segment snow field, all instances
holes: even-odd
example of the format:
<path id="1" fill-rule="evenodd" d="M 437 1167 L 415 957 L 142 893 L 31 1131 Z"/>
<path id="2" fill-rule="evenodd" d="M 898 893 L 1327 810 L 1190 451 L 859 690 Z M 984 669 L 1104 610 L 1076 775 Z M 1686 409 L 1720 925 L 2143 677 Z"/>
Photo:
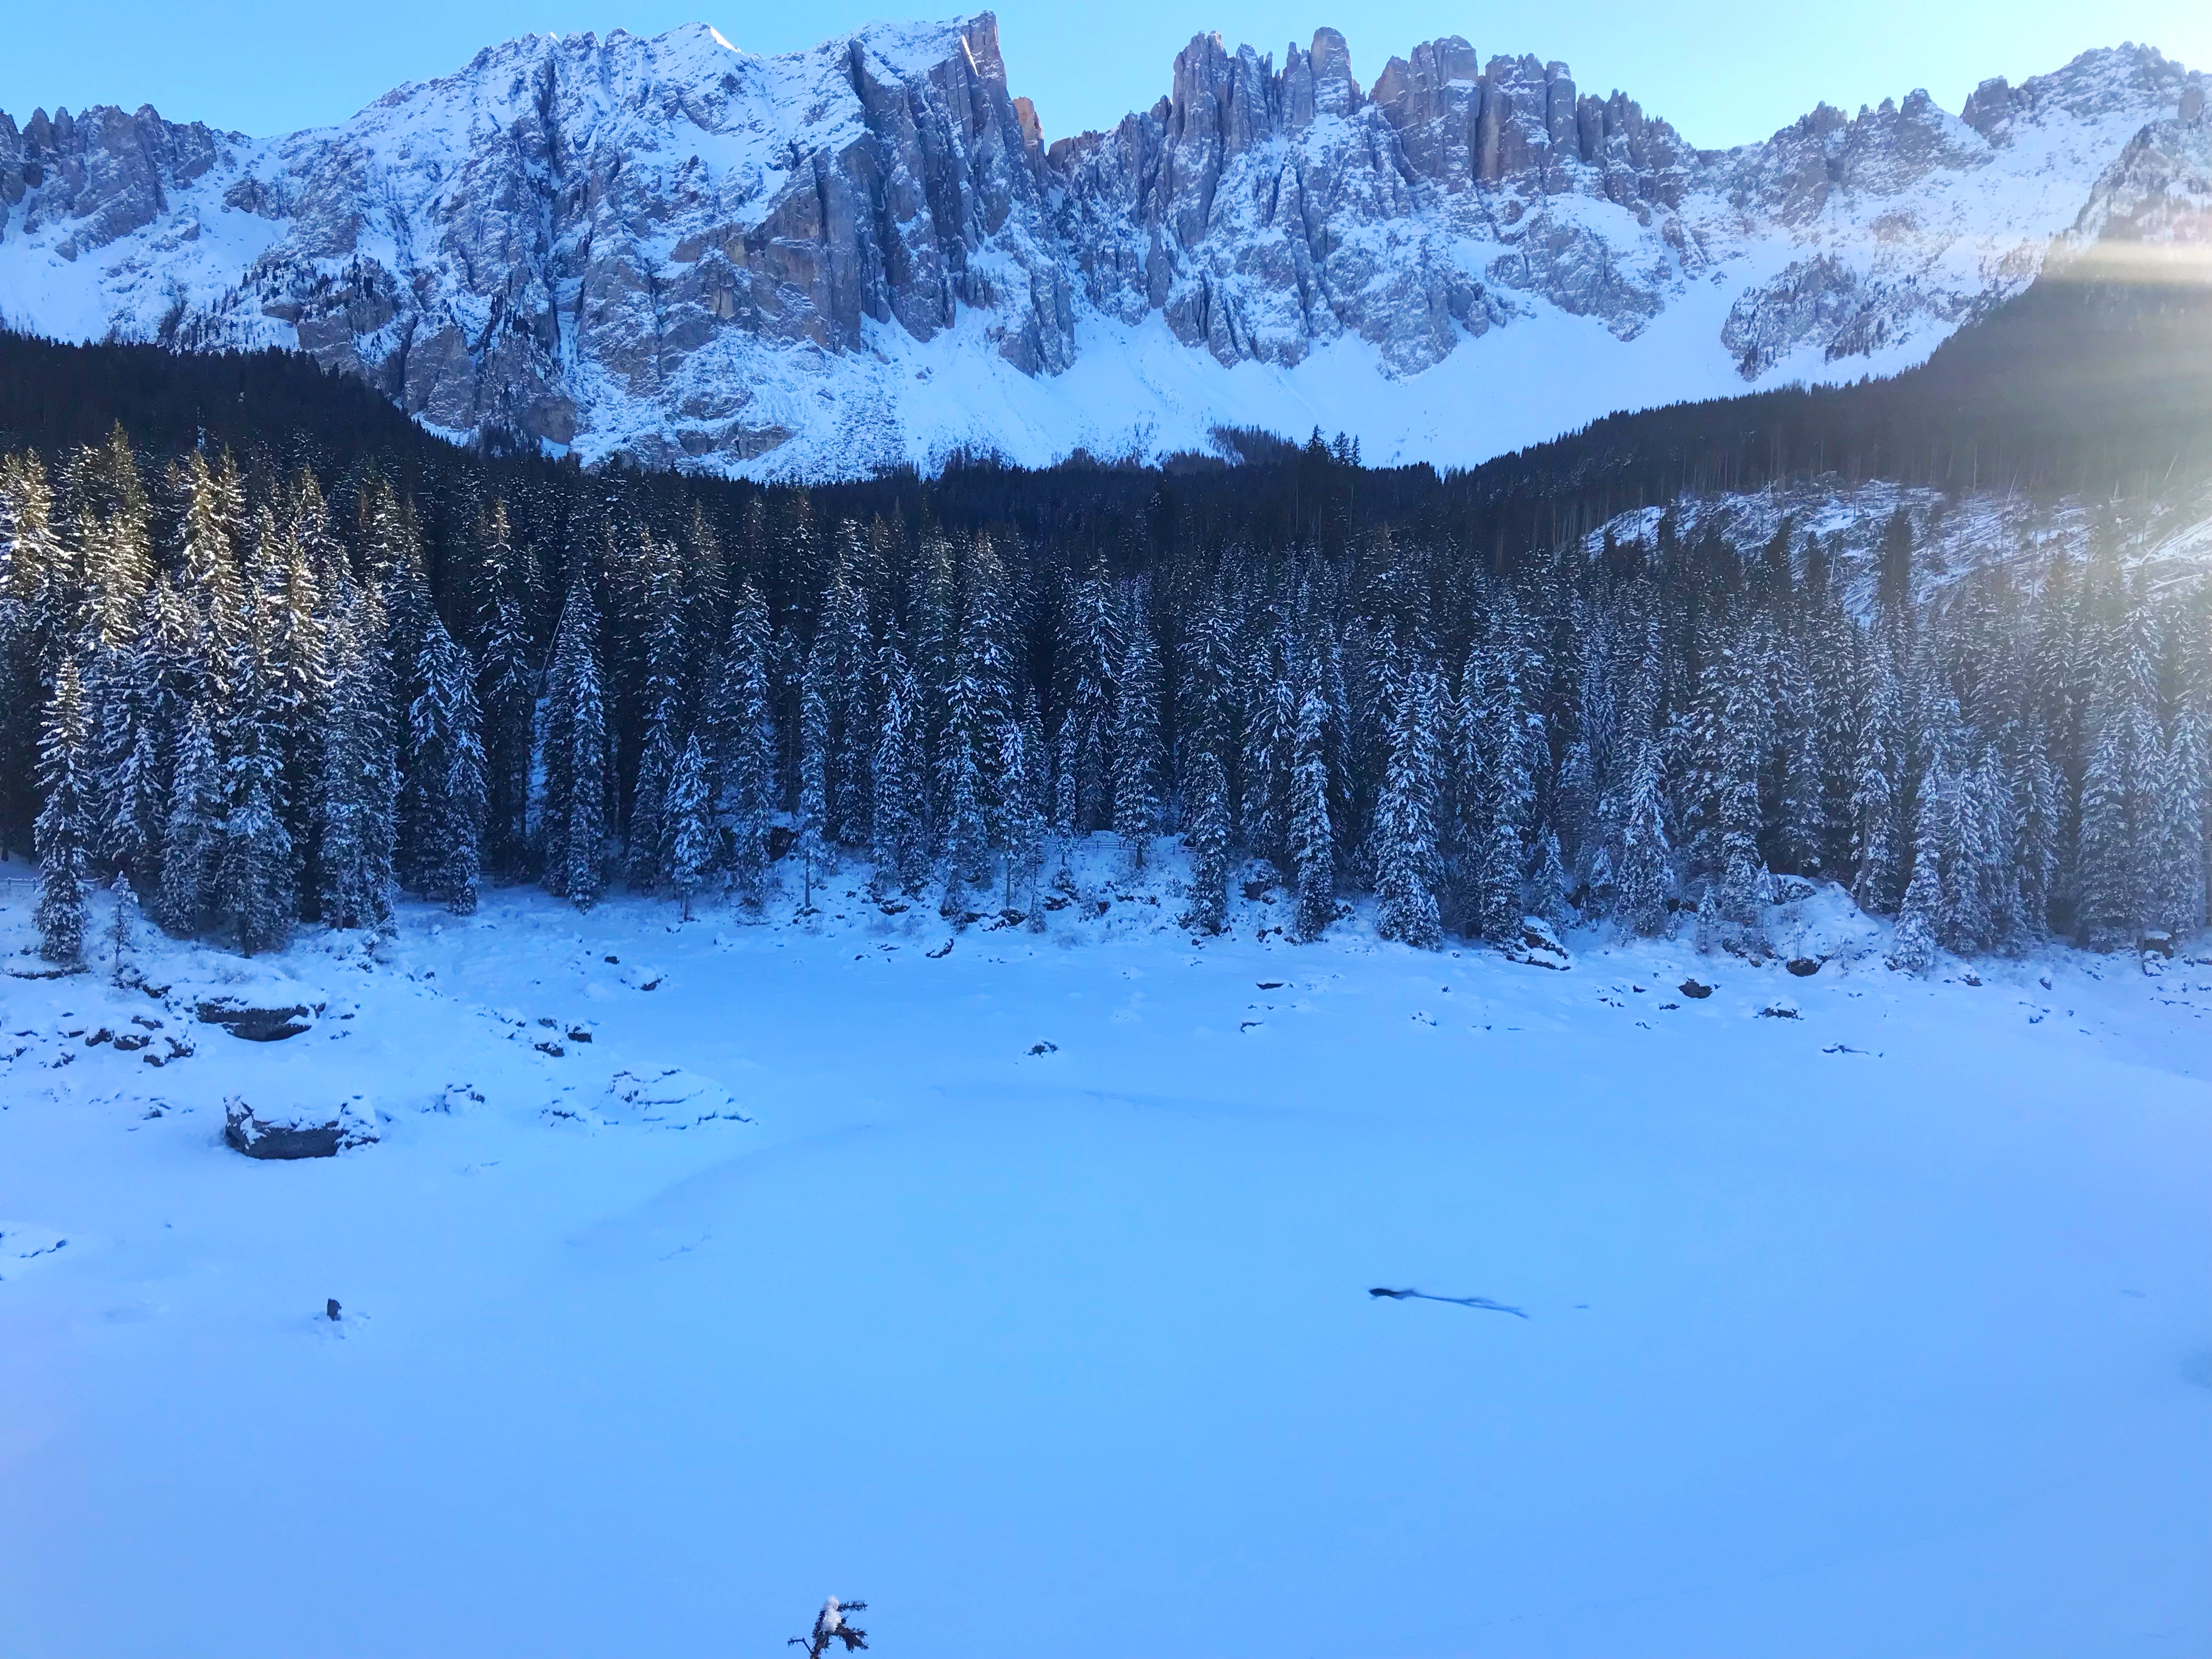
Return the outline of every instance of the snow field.
<path id="1" fill-rule="evenodd" d="M 1 981 L 0 1182 L 0 1655 L 778 1652 L 828 1592 L 868 1600 L 872 1647 L 896 1655 L 2179 1653 L 2212 1643 L 2212 965 L 2055 955 L 1907 981 L 1879 967 L 1878 933 L 1823 895 L 1777 917 L 1777 944 L 1833 957 L 1814 975 L 1578 933 L 1569 972 L 1375 944 L 1358 917 L 1313 947 L 1254 937 L 1285 908 L 1238 900 L 1233 936 L 1196 945 L 1175 927 L 1174 868 L 1122 881 L 1101 848 L 1044 933 L 876 908 L 848 871 L 813 918 L 612 899 L 588 915 L 510 889 L 465 921 L 410 905 L 388 946 L 317 934 L 255 963 L 160 942 L 141 954 L 167 1005 L 88 976 Z M 220 1099 L 374 1098 L 383 1139 L 326 1161 L 261 1164 L 222 1146 Z M 222 975 L 324 1007 L 302 1036 L 254 1045 L 174 1011 Z M 675 1066 L 756 1121 L 642 1122 L 606 1085 Z M 196 1053 L 163 1066 L 61 1035 L 143 1013 L 189 1030 Z M 1367 1296 L 1376 1284 L 1510 1302 L 1531 1318 Z M 29 890 L 0 886 L 0 946 L 27 941 Z"/>

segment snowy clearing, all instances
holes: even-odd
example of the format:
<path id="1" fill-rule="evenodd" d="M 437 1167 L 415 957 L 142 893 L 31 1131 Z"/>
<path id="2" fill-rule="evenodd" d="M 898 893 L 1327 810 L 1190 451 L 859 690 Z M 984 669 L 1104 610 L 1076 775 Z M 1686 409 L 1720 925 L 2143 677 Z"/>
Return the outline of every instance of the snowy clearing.
<path id="1" fill-rule="evenodd" d="M 2212 945 L 2145 975 L 2133 958 L 2059 954 L 1906 978 L 1881 968 L 1876 930 L 1818 896 L 1776 942 L 1826 962 L 1812 975 L 1577 933 L 1568 971 L 1375 944 L 1358 917 L 1311 947 L 1255 937 L 1280 908 L 1240 899 L 1232 937 L 1193 945 L 1168 875 L 1121 884 L 1097 874 L 1040 935 L 987 918 L 956 931 L 926 902 L 889 915 L 844 878 L 811 919 L 613 899 L 586 916 L 530 890 L 495 891 L 470 920 L 410 904 L 389 946 L 319 934 L 256 963 L 155 942 L 140 957 L 161 1000 L 88 975 L 0 979 L 0 1644 L 6 1656 L 778 1653 L 829 1593 L 867 1600 L 871 1647 L 887 1655 L 2185 1654 L 2212 1645 Z M 326 1159 L 256 1162 L 223 1145 L 225 1096 L 273 1109 L 357 1104 L 380 1138 Z M 310 1011 L 298 1036 L 257 1043 L 194 1016 L 214 996 Z M 0 882 L 0 948 L 25 972 L 31 888 Z M 1498 1302 L 1528 1318 L 1369 1294 L 1377 1285 Z"/>

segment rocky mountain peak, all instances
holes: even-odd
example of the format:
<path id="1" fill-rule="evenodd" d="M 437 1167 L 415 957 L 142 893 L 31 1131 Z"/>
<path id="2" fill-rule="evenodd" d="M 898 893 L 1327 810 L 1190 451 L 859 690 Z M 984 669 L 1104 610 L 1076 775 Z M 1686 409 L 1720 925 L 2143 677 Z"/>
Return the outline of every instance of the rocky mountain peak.
<path id="1" fill-rule="evenodd" d="M 400 87 L 337 126 L 258 140 L 110 106 L 0 122 L 0 319 L 61 336 L 151 337 L 182 349 L 282 344 L 361 375 L 439 431 L 507 427 L 584 457 L 812 477 L 986 447 L 1041 461 L 1074 447 L 1144 453 L 1207 444 L 1213 423 L 1358 429 L 1370 457 L 1469 461 L 1622 407 L 1794 378 L 1849 377 L 1902 367 L 2028 280 L 2099 188 L 2109 204 L 2162 164 L 2131 144 L 2203 108 L 2204 82 L 2142 46 L 2094 52 L 2019 86 L 1986 81 L 1954 116 L 1917 91 L 1850 117 L 1824 103 L 1759 144 L 1701 152 L 1623 92 L 1584 92 L 1564 62 L 1479 52 L 1458 35 L 1416 44 L 1363 86 L 1337 30 L 1269 55 L 1200 33 L 1172 57 L 1164 97 L 1107 131 L 1043 143 L 1033 107 L 1011 88 L 993 15 L 873 26 L 781 58 L 747 54 L 702 24 L 659 35 L 532 35 L 489 46 L 453 75 Z"/>

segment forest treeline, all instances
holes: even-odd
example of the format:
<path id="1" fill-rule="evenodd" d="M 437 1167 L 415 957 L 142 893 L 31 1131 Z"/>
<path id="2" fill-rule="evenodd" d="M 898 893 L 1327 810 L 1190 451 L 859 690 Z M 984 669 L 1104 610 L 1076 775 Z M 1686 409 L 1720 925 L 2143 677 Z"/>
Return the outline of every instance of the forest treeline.
<path id="1" fill-rule="evenodd" d="M 881 890 L 1030 913 L 1069 840 L 1109 830 L 1139 864 L 1164 832 L 1192 848 L 1191 927 L 1221 927 L 1233 860 L 1268 860 L 1295 893 L 1297 932 L 1319 933 L 1346 890 L 1372 890 L 1386 936 L 1511 939 L 1527 914 L 1659 933 L 1686 907 L 1706 941 L 1752 943 L 1773 874 L 1832 877 L 1871 912 L 1899 914 L 1900 957 L 2007 948 L 2055 933 L 2106 946 L 2202 923 L 2212 778 L 2212 609 L 2203 582 L 2147 593 L 2108 555 L 2032 574 L 1997 563 L 1915 597 L 1911 520 L 1892 520 L 1869 592 L 1850 604 L 1831 540 L 1785 526 L 1753 556 L 1661 518 L 1649 544 L 1559 548 L 1500 573 L 1455 543 L 1375 526 L 1322 546 L 1193 542 L 1138 560 L 1043 538 L 823 516 L 807 491 L 750 492 L 731 522 L 659 520 L 618 483 L 567 506 L 492 495 L 429 571 L 416 502 L 378 474 L 246 470 L 222 450 L 142 456 L 118 428 L 103 444 L 0 463 L 0 826 L 42 863 L 41 922 L 52 955 L 79 950 L 86 888 L 119 872 L 165 928 L 270 949 L 300 924 L 381 927 L 400 888 L 471 909 L 482 881 L 534 880 L 584 906 L 610 886 L 762 902 L 785 844 L 799 897 L 841 860 L 866 860 Z M 1359 476 L 1317 445 L 1314 470 Z"/>
<path id="2" fill-rule="evenodd" d="M 1892 520 L 1871 574 L 1790 523 L 1749 553 L 1665 514 L 1645 541 L 1590 548 L 1583 532 L 1623 507 L 1839 467 L 1958 486 L 1963 453 L 2037 489 L 2161 488 L 2175 468 L 2198 478 L 2210 399 L 2184 410 L 2168 372 L 2123 417 L 2105 393 L 2000 414 L 2032 373 L 2089 387 L 2096 341 L 2162 339 L 2201 320 L 2186 306 L 2146 332 L 2087 327 L 2109 309 L 2015 315 L 2046 347 L 2027 367 L 1987 328 L 1963 332 L 1914 379 L 1628 416 L 1466 475 L 1361 468 L 1349 444 L 1261 447 L 1251 464 L 1017 471 L 981 464 L 805 490 L 571 465 L 432 440 L 357 385 L 276 354 L 210 359 L 0 338 L 0 842 L 41 860 L 46 949 L 74 953 L 88 886 L 120 874 L 166 928 L 269 949 L 298 926 L 380 927 L 401 889 L 470 908 L 482 882 L 535 880 L 583 905 L 610 886 L 763 902 L 781 862 L 798 897 L 837 863 L 863 860 L 883 890 L 1030 913 L 1073 837 L 1111 830 L 1137 861 L 1167 832 L 1192 848 L 1191 927 L 1219 927 L 1236 860 L 1268 860 L 1295 894 L 1297 930 L 1320 932 L 1345 892 L 1372 891 L 1383 933 L 1414 943 L 1511 936 L 1525 914 L 1658 933 L 1687 908 L 1703 939 L 1752 946 L 1772 876 L 1832 878 L 1871 912 L 1898 915 L 1900 961 L 2065 938 L 2107 947 L 2203 922 L 2212 781 L 2212 598 L 2203 580 L 2147 592 L 2112 550 L 1916 584 L 1911 519 Z"/>

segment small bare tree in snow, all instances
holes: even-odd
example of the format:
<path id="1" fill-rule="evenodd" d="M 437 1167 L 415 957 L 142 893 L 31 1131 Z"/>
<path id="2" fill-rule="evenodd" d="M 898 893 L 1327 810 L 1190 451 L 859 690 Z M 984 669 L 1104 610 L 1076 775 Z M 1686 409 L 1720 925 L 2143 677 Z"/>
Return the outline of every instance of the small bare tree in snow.
<path id="1" fill-rule="evenodd" d="M 847 1652 L 866 1649 L 866 1632 L 847 1623 L 845 1614 L 866 1610 L 866 1603 L 859 1601 L 841 1603 L 835 1595 L 826 1599 L 809 1636 L 789 1638 L 787 1644 L 805 1646 L 807 1659 L 822 1659 L 834 1642 L 842 1642 Z"/>

